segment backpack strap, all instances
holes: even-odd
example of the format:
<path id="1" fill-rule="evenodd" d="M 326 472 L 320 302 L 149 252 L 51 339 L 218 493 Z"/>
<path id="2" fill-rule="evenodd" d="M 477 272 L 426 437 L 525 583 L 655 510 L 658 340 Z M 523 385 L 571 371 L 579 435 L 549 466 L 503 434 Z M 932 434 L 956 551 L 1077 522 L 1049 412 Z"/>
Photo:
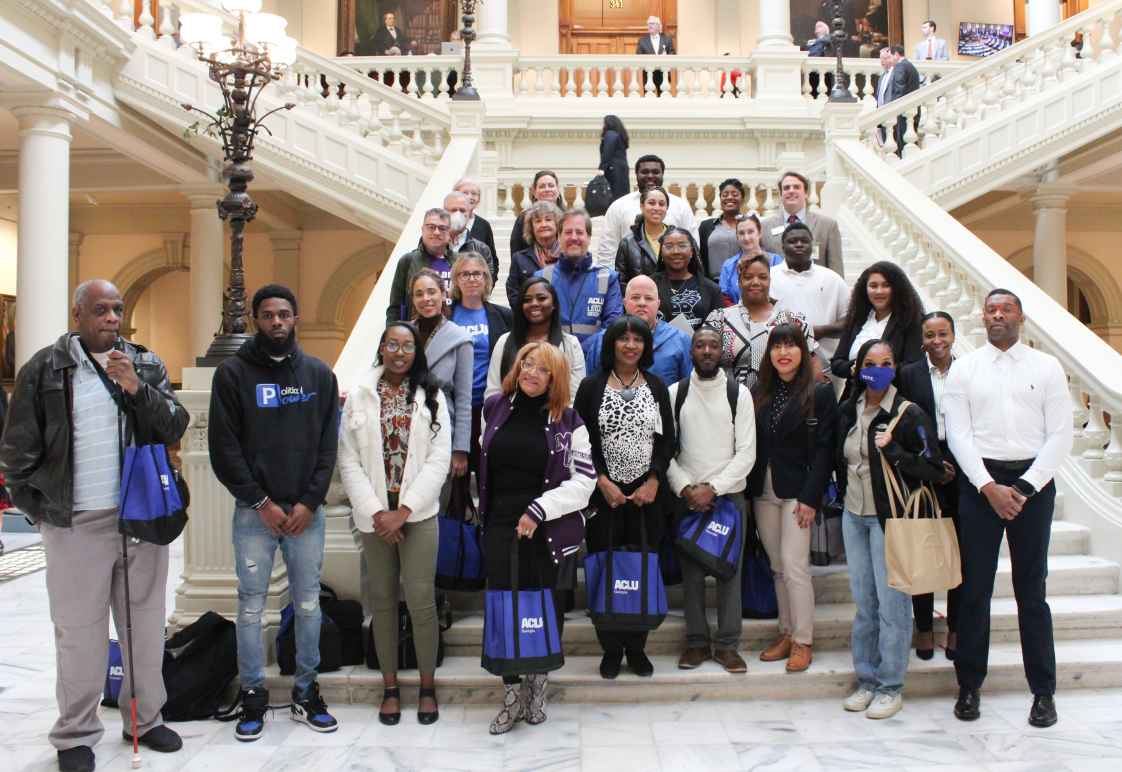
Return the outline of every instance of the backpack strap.
<path id="1" fill-rule="evenodd" d="M 677 383 L 678 388 L 675 397 L 674 414 L 676 427 L 680 425 L 680 413 L 683 405 L 688 394 L 691 376 L 688 376 Z"/>
<path id="2" fill-rule="evenodd" d="M 740 384 L 733 378 L 726 376 L 726 391 L 732 417 L 732 424 L 735 446 L 735 424 Z M 689 391 L 689 383 L 692 376 L 688 376 L 678 382 L 676 396 L 675 394 L 674 414 L 676 427 L 680 427 L 680 413 Z"/>

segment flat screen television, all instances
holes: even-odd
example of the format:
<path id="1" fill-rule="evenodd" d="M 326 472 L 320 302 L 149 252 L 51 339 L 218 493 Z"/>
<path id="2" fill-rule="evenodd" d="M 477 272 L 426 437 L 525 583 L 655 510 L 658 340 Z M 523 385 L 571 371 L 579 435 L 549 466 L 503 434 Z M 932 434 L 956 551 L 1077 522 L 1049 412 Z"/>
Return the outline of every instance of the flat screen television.
<path id="1" fill-rule="evenodd" d="M 962 56 L 979 57 L 986 57 L 997 53 L 1012 45 L 1014 41 L 1014 29 L 1012 25 L 969 22 L 960 22 L 957 53 Z"/>

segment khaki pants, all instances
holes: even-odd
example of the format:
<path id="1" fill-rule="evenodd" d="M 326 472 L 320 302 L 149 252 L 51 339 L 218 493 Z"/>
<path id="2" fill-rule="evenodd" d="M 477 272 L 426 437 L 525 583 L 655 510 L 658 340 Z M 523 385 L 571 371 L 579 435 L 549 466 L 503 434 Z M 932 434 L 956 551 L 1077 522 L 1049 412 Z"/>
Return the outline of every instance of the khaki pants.
<path id="1" fill-rule="evenodd" d="M 40 527 L 47 559 L 46 578 L 51 617 L 55 630 L 57 679 L 56 688 L 59 716 L 48 737 L 52 745 L 60 750 L 81 746 L 93 747 L 103 736 L 103 727 L 98 715 L 107 669 L 110 607 L 123 654 L 125 676 L 118 699 L 126 733 L 130 730 L 130 679 L 125 627 L 124 566 L 121 535 L 117 531 L 117 509 L 75 512 L 70 529 L 44 525 Z M 168 559 L 168 547 L 130 541 L 128 547 L 132 623 L 138 708 L 138 735 L 142 735 L 163 723 L 160 712 L 166 700 L 162 669 L 165 635 L 165 612 Z"/>
<path id="2" fill-rule="evenodd" d="M 794 515 L 797 499 L 778 499 L 773 489 L 770 466 L 765 475 L 763 494 L 754 499 L 754 510 L 759 534 L 769 558 L 774 576 L 778 604 L 780 632 L 791 636 L 795 642 L 805 645 L 813 644 L 814 592 L 809 570 L 810 528 L 799 528 Z"/>

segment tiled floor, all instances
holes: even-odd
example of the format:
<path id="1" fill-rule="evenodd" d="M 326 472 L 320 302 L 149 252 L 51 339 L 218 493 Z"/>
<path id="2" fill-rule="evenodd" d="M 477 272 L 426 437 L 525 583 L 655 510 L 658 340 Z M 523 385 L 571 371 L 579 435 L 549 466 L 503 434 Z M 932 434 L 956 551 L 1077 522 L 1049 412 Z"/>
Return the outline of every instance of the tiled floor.
<path id="1" fill-rule="evenodd" d="M 486 731 L 495 706 L 447 705 L 437 725 L 421 727 L 409 712 L 398 727 L 381 727 L 371 706 L 333 705 L 342 727 L 336 734 L 318 735 L 279 714 L 268 724 L 263 739 L 250 745 L 234 741 L 231 725 L 207 722 L 174 725 L 186 739 L 183 751 L 170 755 L 143 753 L 143 770 L 313 771 L 318 770 L 569 770 L 715 772 L 723 770 L 926 770 L 946 772 L 961 770 L 1116 772 L 1122 769 L 1122 690 L 1078 690 L 1058 695 L 1061 723 L 1048 730 L 1034 730 L 1025 724 L 1029 700 L 1022 694 L 985 694 L 982 720 L 968 725 L 953 719 L 949 698 L 907 699 L 903 713 L 881 723 L 843 712 L 838 700 L 717 702 L 550 706 L 548 723 L 538 727 L 519 725 L 511 734 L 492 738 Z M 55 754 L 45 736 L 55 717 L 53 645 L 42 572 L 0 584 L 0 770 L 56 770 Z M 100 770 L 130 770 L 131 750 L 120 740 L 121 720 L 117 711 L 102 709 L 107 732 L 96 750 Z M 181 557 L 173 552 L 171 576 L 177 576 Z"/>

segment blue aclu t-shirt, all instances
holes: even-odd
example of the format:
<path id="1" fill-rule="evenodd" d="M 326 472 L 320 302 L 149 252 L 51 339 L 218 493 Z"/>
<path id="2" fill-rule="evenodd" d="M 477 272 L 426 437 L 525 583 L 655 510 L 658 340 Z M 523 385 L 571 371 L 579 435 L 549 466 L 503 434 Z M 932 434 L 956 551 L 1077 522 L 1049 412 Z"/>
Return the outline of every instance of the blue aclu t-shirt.
<path id="1" fill-rule="evenodd" d="M 489 351 L 489 329 L 486 310 L 484 308 L 476 309 L 467 308 L 461 305 L 456 305 L 453 309 L 452 320 L 459 326 L 466 330 L 473 340 L 473 371 L 472 402 L 473 406 L 481 405 L 485 389 L 490 358 Z"/>

